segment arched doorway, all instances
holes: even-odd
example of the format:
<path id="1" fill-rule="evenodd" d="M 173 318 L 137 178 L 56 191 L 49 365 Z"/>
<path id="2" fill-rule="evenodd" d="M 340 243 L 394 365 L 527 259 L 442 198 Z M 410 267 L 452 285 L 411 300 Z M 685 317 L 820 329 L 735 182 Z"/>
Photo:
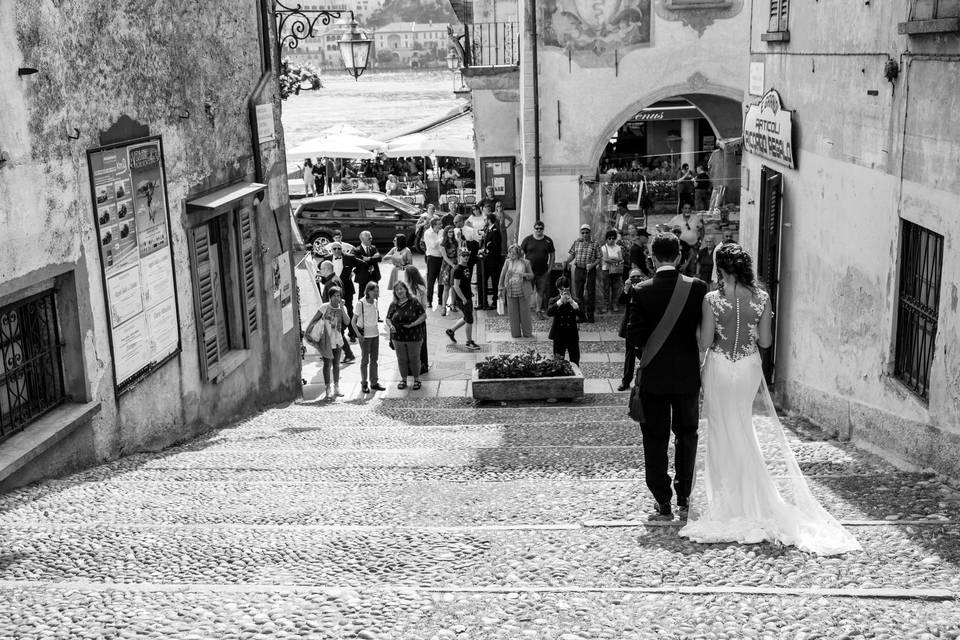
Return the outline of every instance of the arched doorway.
<path id="1" fill-rule="evenodd" d="M 740 147 L 742 124 L 742 107 L 734 92 L 723 91 L 724 95 L 709 93 L 660 93 L 625 110 L 606 130 L 594 149 L 595 175 L 581 180 L 581 221 L 590 223 L 598 233 L 616 225 L 618 204 L 625 204 L 638 228 L 646 227 L 651 234 L 657 228 L 665 230 L 676 226 L 675 218 L 684 203 L 689 203 L 703 222 L 703 242 L 696 247 L 711 247 L 718 242 L 739 239 Z"/>

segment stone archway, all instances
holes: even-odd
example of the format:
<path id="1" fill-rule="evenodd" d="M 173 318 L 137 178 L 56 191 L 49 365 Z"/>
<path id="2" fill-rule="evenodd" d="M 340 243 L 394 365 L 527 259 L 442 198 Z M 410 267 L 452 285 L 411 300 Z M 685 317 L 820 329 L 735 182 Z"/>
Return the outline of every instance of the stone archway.
<path id="1" fill-rule="evenodd" d="M 685 99 L 700 110 L 707 121 L 720 138 L 739 137 L 742 126 L 742 106 L 743 90 L 702 81 L 695 83 L 691 82 L 661 88 L 646 94 L 628 105 L 614 116 L 601 131 L 591 150 L 588 162 L 591 167 L 597 166 L 609 140 L 623 124 L 641 110 L 659 101 L 677 97 Z"/>

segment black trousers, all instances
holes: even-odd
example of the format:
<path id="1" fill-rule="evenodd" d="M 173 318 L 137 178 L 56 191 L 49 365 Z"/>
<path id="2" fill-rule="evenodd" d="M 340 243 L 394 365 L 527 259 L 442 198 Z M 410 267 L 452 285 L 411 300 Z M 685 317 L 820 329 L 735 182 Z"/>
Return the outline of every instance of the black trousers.
<path id="1" fill-rule="evenodd" d="M 484 258 L 484 275 L 491 283 L 488 291 L 495 306 L 498 296 L 499 281 L 504 263 L 504 258 L 500 255 L 489 255 Z"/>
<path id="2" fill-rule="evenodd" d="M 579 340 L 575 338 L 560 338 L 553 340 L 553 350 L 556 357 L 563 358 L 567 351 L 569 354 L 569 361 L 575 364 L 579 365 L 580 357 L 580 353 Z"/>
<path id="3" fill-rule="evenodd" d="M 437 297 L 438 305 L 443 304 L 443 298 L 444 286 L 438 281 L 443 261 L 442 257 L 426 255 L 427 279 L 427 302 L 428 306 L 432 303 L 435 284 L 437 288 Z"/>
<path id="4" fill-rule="evenodd" d="M 640 356 L 632 345 L 630 341 L 626 339 L 625 344 L 625 350 L 624 369 L 622 381 L 622 385 L 631 385 L 634 381 L 634 377 L 636 361 Z"/>
<path id="5" fill-rule="evenodd" d="M 669 504 L 672 496 L 671 479 L 668 473 L 668 449 L 671 430 L 675 437 L 675 475 L 672 488 L 676 491 L 678 505 L 686 505 L 691 491 L 698 438 L 697 430 L 699 418 L 699 393 L 689 394 L 659 394 L 641 393 L 641 401 L 646 421 L 641 426 L 644 453 L 646 485 L 658 503 Z"/>

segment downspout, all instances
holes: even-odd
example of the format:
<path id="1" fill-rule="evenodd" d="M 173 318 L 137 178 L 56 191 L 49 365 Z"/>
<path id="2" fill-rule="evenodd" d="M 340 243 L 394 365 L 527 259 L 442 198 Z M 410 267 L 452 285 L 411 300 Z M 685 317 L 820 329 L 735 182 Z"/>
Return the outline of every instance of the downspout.
<path id="1" fill-rule="evenodd" d="M 535 221 L 539 222 L 541 218 L 541 203 L 542 199 L 541 178 L 540 130 L 539 85 L 538 48 L 537 13 L 536 0 L 530 0 L 530 32 L 532 51 L 533 104 L 534 114 L 534 121 L 533 125 L 534 141 L 535 201 Z"/>

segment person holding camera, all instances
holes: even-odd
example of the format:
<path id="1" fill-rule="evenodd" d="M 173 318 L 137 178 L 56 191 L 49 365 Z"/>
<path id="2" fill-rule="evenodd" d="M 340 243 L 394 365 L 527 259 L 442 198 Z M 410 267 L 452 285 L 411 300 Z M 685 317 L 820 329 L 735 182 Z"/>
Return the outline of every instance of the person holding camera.
<path id="1" fill-rule="evenodd" d="M 641 269 L 635 267 L 631 269 L 618 298 L 619 303 L 624 305 L 624 316 L 617 335 L 625 340 L 625 349 L 624 370 L 621 384 L 617 390 L 625 391 L 630 389 L 634 376 L 636 360 L 636 350 L 629 336 L 628 327 L 635 304 L 632 300 L 631 292 L 638 288 L 647 277 Z"/>
<path id="2" fill-rule="evenodd" d="M 580 355 L 578 323 L 587 320 L 583 309 L 573 297 L 570 288 L 570 281 L 566 276 L 562 276 L 555 282 L 560 295 L 551 299 L 547 309 L 547 316 L 554 318 L 548 337 L 553 343 L 554 356 L 561 359 L 568 353 L 570 362 L 579 366 Z"/>

